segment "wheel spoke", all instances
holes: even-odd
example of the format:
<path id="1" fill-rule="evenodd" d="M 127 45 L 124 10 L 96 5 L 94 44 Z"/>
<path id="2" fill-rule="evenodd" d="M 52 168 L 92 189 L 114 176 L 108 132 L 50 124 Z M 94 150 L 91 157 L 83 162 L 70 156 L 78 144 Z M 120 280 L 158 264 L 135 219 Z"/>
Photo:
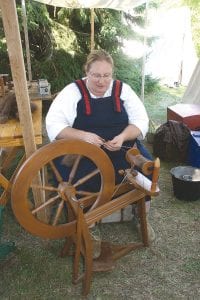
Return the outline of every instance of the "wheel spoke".
<path id="1" fill-rule="evenodd" d="M 60 174 L 55 166 L 56 165 L 52 162 L 54 161 L 50 161 L 49 163 L 55 175 L 58 182 L 62 182 L 63 180 Z"/>
<path id="2" fill-rule="evenodd" d="M 31 211 L 33 215 L 40 211 L 42 209 L 46 207 L 51 204 L 61 196 L 57 195 L 56 196 L 51 198 L 47 201 L 35 209 Z"/>
<path id="3" fill-rule="evenodd" d="M 92 198 L 93 197 L 97 197 L 99 194 L 99 192 L 95 193 L 91 193 L 91 194 L 81 198 L 80 201 L 83 202 L 88 199 Z"/>
<path id="4" fill-rule="evenodd" d="M 53 191 L 57 192 L 60 190 L 58 188 L 50 186 L 43 186 L 34 184 L 33 183 L 32 188 L 40 189 L 48 191 Z"/>
<path id="5" fill-rule="evenodd" d="M 86 196 L 81 198 L 80 200 L 79 198 L 79 201 L 83 207 L 87 207 L 92 205 L 99 195 L 101 193 L 99 192 L 95 193 L 91 193 L 91 195 Z"/>
<path id="6" fill-rule="evenodd" d="M 71 183 L 74 178 L 75 175 L 79 164 L 82 157 L 81 155 L 78 155 L 77 158 L 76 157 L 74 164 L 73 162 L 73 166 L 69 175 L 68 182 Z"/>
<path id="7" fill-rule="evenodd" d="M 57 210 L 56 215 L 52 224 L 54 227 L 56 225 L 61 214 L 62 210 L 64 206 L 64 200 L 62 200 L 59 205 Z"/>
<path id="8" fill-rule="evenodd" d="M 95 193 L 86 191 L 78 190 L 77 189 L 76 194 L 82 196 L 86 196 L 95 195 L 93 194 Z"/>
<path id="9" fill-rule="evenodd" d="M 46 185 L 47 179 L 47 169 L 45 165 L 41 170 L 42 187 L 44 187 Z M 46 200 L 47 196 L 49 193 L 48 191 L 48 193 L 43 189 L 42 188 L 43 199 Z"/>
<path id="10" fill-rule="evenodd" d="M 100 173 L 99 169 L 95 169 L 95 170 L 91 172 L 87 175 L 77 181 L 74 185 L 74 187 L 76 187 L 82 184 L 90 179 L 99 173 Z"/>

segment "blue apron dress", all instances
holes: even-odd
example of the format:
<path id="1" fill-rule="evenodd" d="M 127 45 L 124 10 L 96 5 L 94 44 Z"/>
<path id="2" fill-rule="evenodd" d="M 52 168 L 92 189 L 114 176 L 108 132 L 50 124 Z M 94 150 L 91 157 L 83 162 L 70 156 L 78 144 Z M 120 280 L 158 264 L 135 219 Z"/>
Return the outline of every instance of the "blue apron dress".
<path id="1" fill-rule="evenodd" d="M 122 86 L 122 82 L 118 80 L 114 80 L 111 96 L 102 98 L 92 98 L 87 88 L 84 80 L 76 80 L 75 83 L 82 96 L 81 100 L 77 103 L 77 115 L 74 121 L 73 128 L 90 132 L 97 134 L 106 141 L 111 140 L 122 132 L 128 125 L 128 116 L 124 106 L 123 102 L 120 98 Z M 109 151 L 103 148 L 103 149 L 109 157 L 112 162 L 115 172 L 115 183 L 117 184 L 121 182 L 123 178 L 118 172 L 118 170 L 130 168 L 130 164 L 125 159 L 126 152 L 123 148 L 118 151 Z M 74 182 L 83 177 L 96 168 L 92 162 L 89 159 L 83 158 L 80 163 L 77 173 L 74 179 Z M 79 187 L 79 189 L 94 192 L 99 190 L 100 186 L 100 176 L 98 174 Z M 71 169 L 63 165 L 57 160 L 56 164 L 64 180 L 67 180 L 67 177 Z M 130 147 L 134 146 L 135 140 L 123 142 L 123 146 Z M 142 149 L 143 148 L 142 144 L 138 140 L 139 150 L 143 152 Z M 145 157 L 149 158 L 146 153 Z"/>

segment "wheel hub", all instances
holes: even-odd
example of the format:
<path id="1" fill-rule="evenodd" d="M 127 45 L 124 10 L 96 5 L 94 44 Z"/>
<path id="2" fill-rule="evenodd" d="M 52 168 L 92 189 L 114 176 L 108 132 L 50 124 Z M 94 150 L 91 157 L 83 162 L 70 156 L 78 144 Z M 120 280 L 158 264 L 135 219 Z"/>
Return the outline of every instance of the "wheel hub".
<path id="1" fill-rule="evenodd" d="M 67 182 L 61 182 L 58 187 L 59 191 L 60 192 L 58 192 L 60 196 L 63 200 L 68 201 L 69 196 L 71 197 L 75 196 L 76 192 L 76 191 L 73 185 Z"/>

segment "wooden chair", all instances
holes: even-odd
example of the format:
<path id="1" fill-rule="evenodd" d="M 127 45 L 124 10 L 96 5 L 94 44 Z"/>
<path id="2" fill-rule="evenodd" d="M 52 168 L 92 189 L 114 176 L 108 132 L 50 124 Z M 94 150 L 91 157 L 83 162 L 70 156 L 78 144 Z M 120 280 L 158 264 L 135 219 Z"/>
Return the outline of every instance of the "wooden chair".
<path id="1" fill-rule="evenodd" d="M 71 254 L 71 247 L 74 246 L 73 283 L 77 283 L 81 281 L 83 285 L 83 295 L 89 294 L 92 276 L 95 271 L 105 271 L 113 268 L 116 260 L 133 250 L 150 245 L 148 239 L 146 218 L 145 201 L 145 195 L 155 196 L 159 194 L 158 181 L 160 163 L 158 158 L 154 162 L 146 160 L 136 149 L 130 149 L 125 156 L 130 165 L 130 169 L 120 170 L 124 177 L 123 183 L 115 187 L 115 179 L 114 170 L 111 161 L 103 150 L 91 144 L 81 141 L 72 140 L 72 141 L 59 140 L 43 147 L 38 150 L 25 162 L 15 178 L 12 189 L 12 204 L 13 210 L 20 224 L 32 234 L 45 238 L 56 239 L 65 237 L 66 241 L 65 245 L 61 252 L 62 256 Z M 93 241 L 89 229 L 91 225 L 95 223 L 117 211 L 126 207 L 131 204 L 137 204 L 140 221 L 141 231 L 141 242 L 133 242 L 126 245 L 115 245 L 106 241 L 102 241 L 101 246 L 101 255 L 97 258 L 93 260 Z M 54 159 L 63 155 L 75 155 L 75 159 L 72 165 L 68 180 L 64 182 L 54 163 Z M 94 170 L 78 180 L 74 180 L 77 171 L 81 160 L 84 156 L 89 159 L 97 166 Z M 84 190 L 80 190 L 79 186 L 99 173 L 101 180 L 101 184 L 98 192 L 93 193 Z M 37 189 L 44 194 L 45 202 L 36 206 L 31 198 L 31 188 Z M 42 176 L 41 185 L 34 185 L 34 179 L 38 174 L 42 175 L 45 169 L 47 176 Z M 47 217 L 46 221 L 42 223 L 37 214 L 45 210 Z M 81 255 L 84 259 L 84 272 L 79 275 L 80 263 Z M 152 175 L 152 181 L 143 175 Z M 136 166 L 141 172 L 135 170 Z"/>

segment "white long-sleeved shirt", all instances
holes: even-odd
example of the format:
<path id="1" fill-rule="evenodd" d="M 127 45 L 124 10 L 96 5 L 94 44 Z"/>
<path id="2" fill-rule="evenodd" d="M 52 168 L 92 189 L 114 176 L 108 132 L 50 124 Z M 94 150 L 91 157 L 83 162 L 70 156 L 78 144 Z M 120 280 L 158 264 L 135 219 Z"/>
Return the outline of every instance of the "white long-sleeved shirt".
<path id="1" fill-rule="evenodd" d="M 78 88 L 75 83 L 71 83 L 64 88 L 56 97 L 51 105 L 46 117 L 46 127 L 49 139 L 53 141 L 62 130 L 67 127 L 72 127 L 77 114 L 77 104 L 82 98 L 81 94 Z M 120 99 L 124 102 L 124 106 L 128 115 L 129 124 L 132 124 L 139 128 L 141 132 L 140 139 L 144 138 L 148 130 L 149 121 L 145 107 L 141 101 L 129 85 L 123 82 L 122 88 L 121 95 Z M 113 80 L 108 89 L 105 93 L 103 97 L 107 97 L 111 96 L 112 92 Z M 92 98 L 99 98 L 91 93 L 90 94 Z"/>

